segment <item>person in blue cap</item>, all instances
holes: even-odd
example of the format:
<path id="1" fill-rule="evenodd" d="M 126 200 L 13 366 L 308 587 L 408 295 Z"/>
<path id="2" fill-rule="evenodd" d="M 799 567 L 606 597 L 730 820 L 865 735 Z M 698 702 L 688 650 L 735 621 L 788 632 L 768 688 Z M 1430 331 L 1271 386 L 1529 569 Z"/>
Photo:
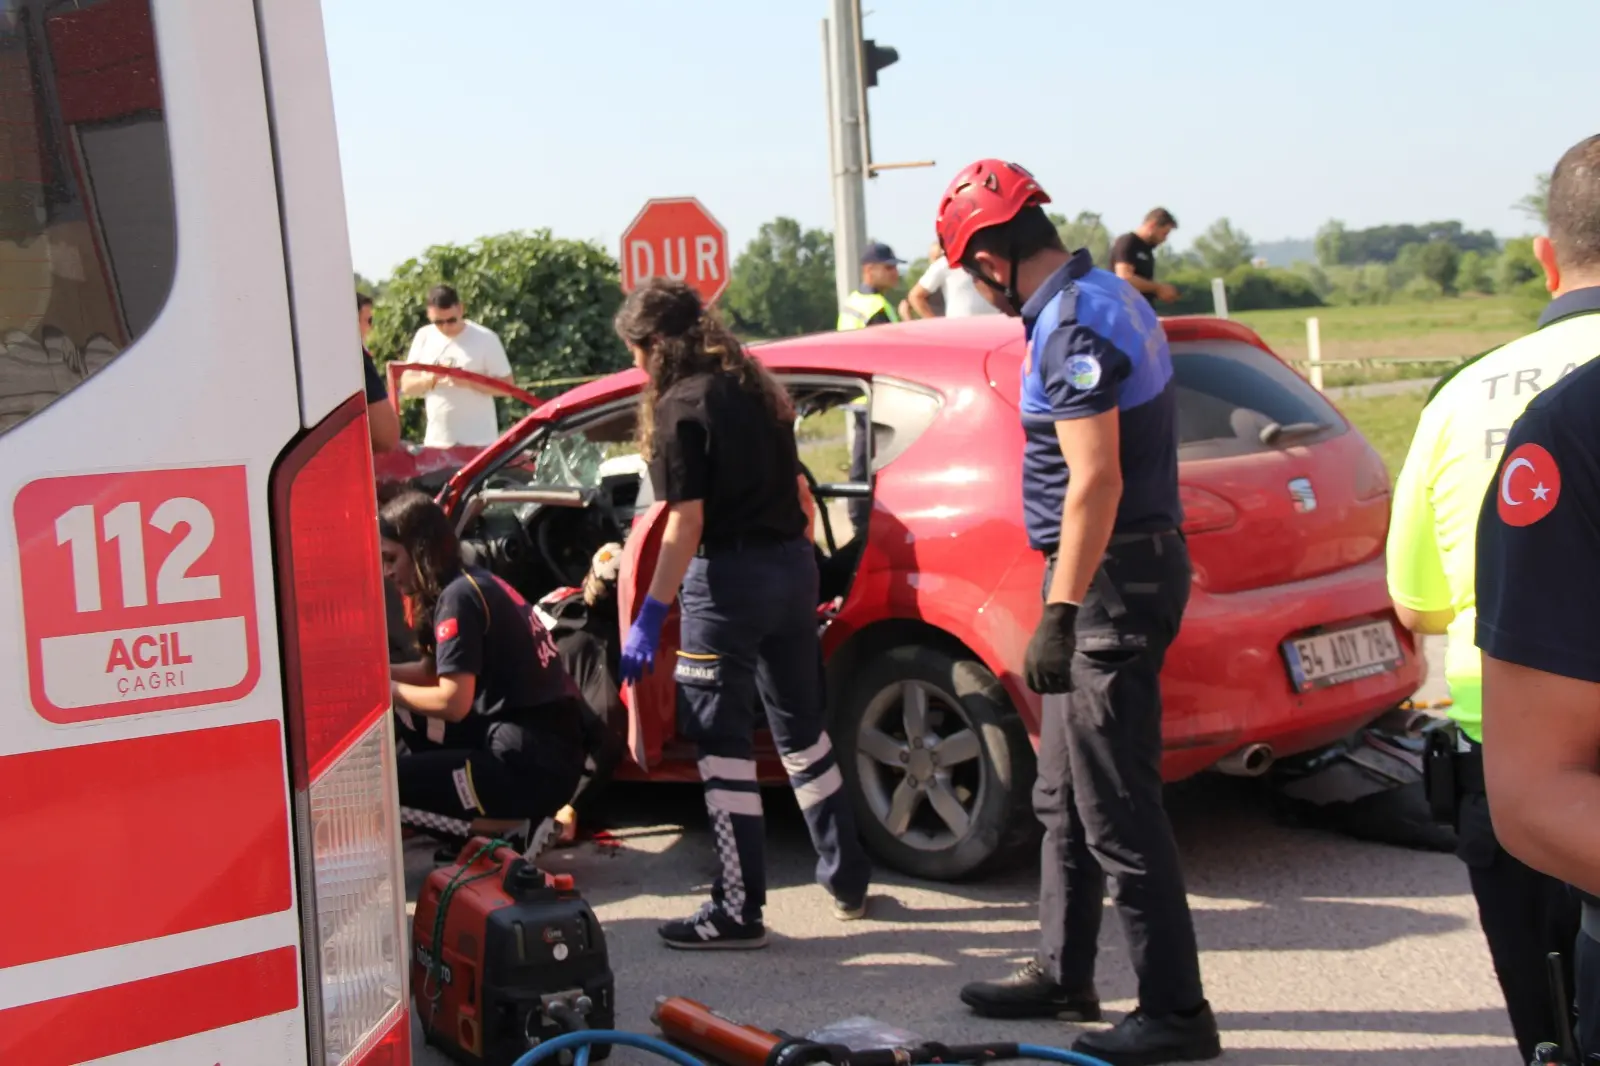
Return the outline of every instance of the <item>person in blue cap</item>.
<path id="1" fill-rule="evenodd" d="M 900 281 L 900 267 L 905 262 L 895 257 L 893 251 L 887 244 L 875 242 L 868 245 L 861 257 L 861 286 L 847 297 L 841 308 L 837 324 L 838 331 L 861 329 L 869 326 L 898 322 L 899 318 L 893 305 L 884 294 L 894 288 Z"/>

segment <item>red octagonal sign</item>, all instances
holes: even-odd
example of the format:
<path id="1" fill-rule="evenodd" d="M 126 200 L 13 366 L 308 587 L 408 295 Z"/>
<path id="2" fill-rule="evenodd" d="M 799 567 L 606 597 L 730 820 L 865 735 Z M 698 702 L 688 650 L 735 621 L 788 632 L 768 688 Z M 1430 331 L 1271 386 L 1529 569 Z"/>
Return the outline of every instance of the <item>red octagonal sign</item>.
<path id="1" fill-rule="evenodd" d="M 652 276 L 664 276 L 684 281 L 697 290 L 707 304 L 713 302 L 728 285 L 728 251 L 725 231 L 695 198 L 688 197 L 650 200 L 624 232 L 622 240 L 622 284 L 626 292 Z"/>

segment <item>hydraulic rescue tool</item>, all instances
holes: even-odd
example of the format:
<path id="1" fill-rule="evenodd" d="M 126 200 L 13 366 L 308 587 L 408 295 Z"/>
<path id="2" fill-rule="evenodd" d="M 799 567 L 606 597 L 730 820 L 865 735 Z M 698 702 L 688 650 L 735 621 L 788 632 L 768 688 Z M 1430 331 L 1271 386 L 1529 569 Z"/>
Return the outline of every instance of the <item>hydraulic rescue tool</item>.
<path id="1" fill-rule="evenodd" d="M 474 1066 L 508 1066 L 530 1048 L 568 1031 L 611 1028 L 614 1017 L 614 982 L 603 932 L 592 910 L 576 891 L 571 876 L 544 874 L 504 841 L 475 837 L 462 849 L 455 864 L 432 871 L 418 898 L 412 930 L 412 990 L 425 1038 L 454 1060 Z M 597 1060 L 608 1056 L 609 1044 L 594 1044 L 591 1055 Z"/>

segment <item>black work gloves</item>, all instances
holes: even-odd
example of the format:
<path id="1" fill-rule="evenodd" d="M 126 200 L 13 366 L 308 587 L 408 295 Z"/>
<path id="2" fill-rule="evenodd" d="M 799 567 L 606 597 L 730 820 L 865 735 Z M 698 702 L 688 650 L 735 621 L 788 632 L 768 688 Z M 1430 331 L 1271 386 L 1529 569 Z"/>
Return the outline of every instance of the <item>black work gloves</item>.
<path id="1" fill-rule="evenodd" d="M 1075 624 L 1079 607 L 1066 603 L 1050 603 L 1045 606 L 1042 618 L 1028 646 L 1024 666 L 1024 677 L 1030 689 L 1039 694 L 1063 694 L 1072 691 L 1071 664 L 1075 648 Z"/>

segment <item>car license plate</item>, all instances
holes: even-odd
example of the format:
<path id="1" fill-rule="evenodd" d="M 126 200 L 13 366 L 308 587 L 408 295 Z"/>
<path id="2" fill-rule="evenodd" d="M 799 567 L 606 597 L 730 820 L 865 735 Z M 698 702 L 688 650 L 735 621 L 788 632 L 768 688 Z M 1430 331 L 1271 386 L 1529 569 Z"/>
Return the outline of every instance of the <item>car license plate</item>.
<path id="1" fill-rule="evenodd" d="M 1283 651 L 1293 683 L 1300 693 L 1374 676 L 1397 669 L 1405 659 L 1392 624 L 1385 621 L 1299 637 L 1283 642 Z"/>

